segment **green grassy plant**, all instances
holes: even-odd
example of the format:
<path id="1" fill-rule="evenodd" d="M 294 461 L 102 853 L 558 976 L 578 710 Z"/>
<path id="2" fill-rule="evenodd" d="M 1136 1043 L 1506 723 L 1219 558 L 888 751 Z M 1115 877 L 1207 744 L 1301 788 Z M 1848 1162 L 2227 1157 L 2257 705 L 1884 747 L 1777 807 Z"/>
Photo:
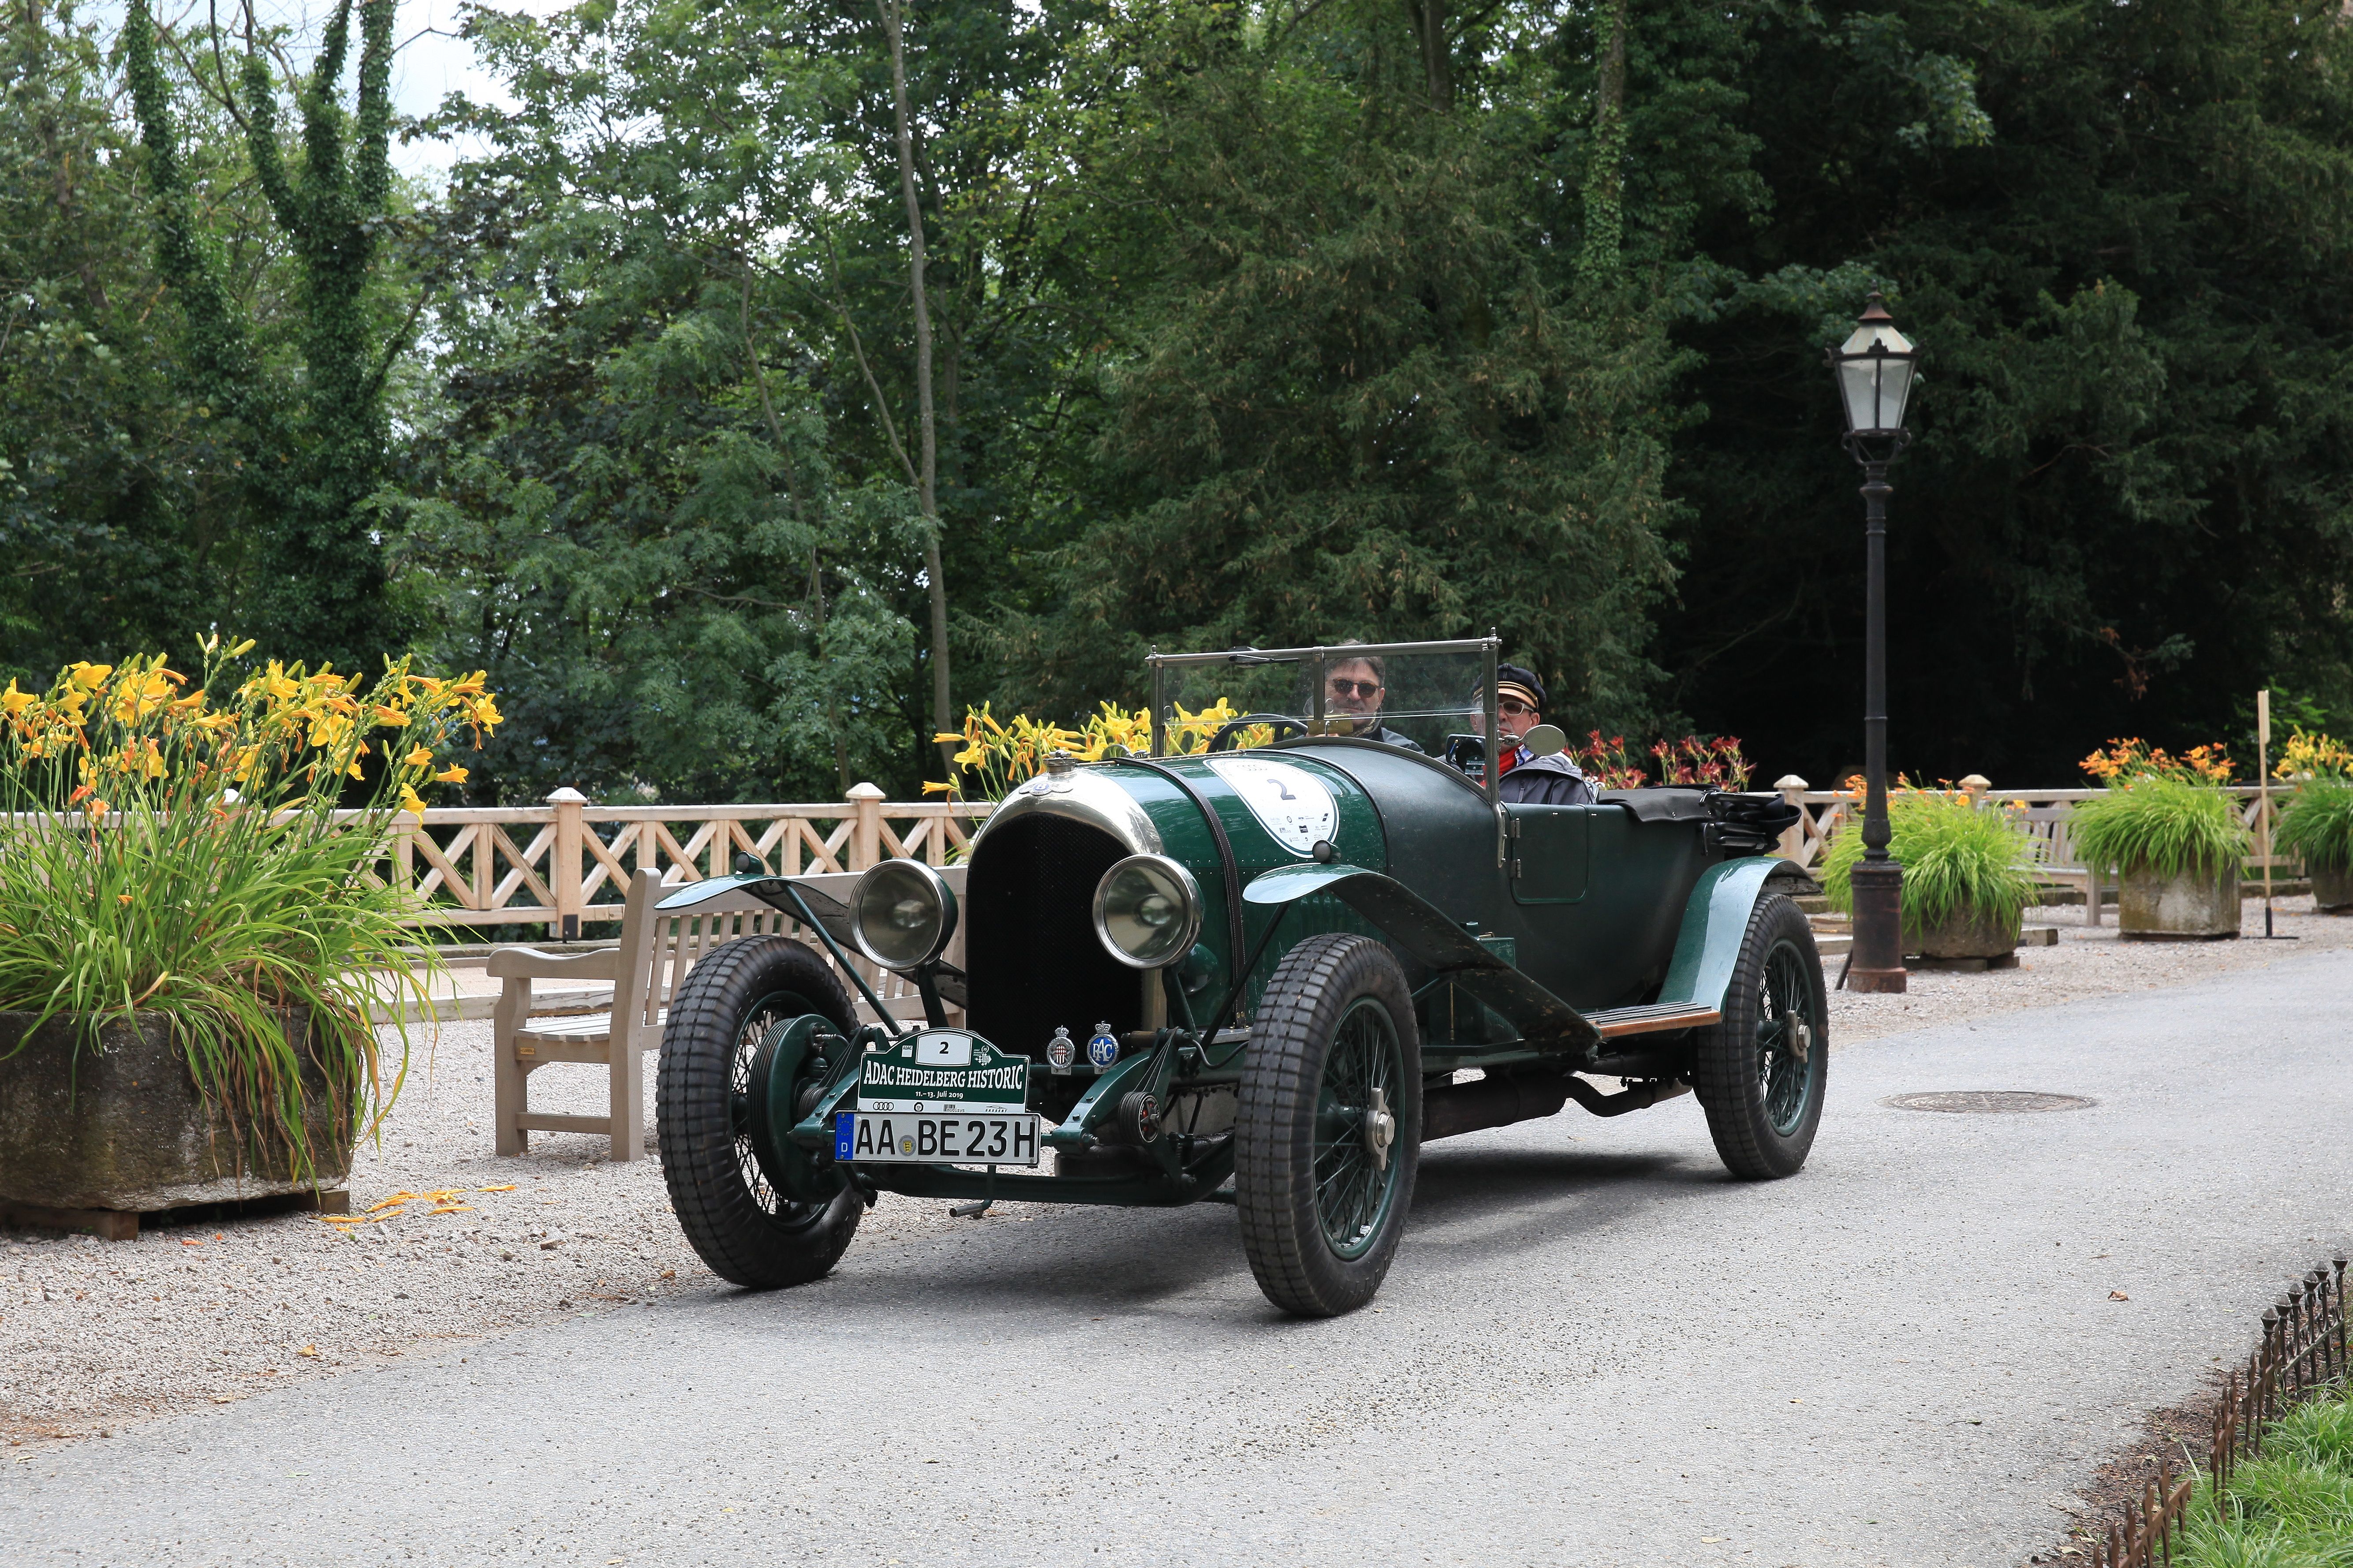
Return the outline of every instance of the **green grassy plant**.
<path id="1" fill-rule="evenodd" d="M 2233 1471 L 2218 1511 L 2204 1487 L 2192 1504 L 2186 1541 L 2173 1560 L 2183 1568 L 2353 1568 L 2353 1409 L 2339 1396 L 2302 1405 L 2266 1429 L 2262 1457 L 2246 1460 Z"/>
<path id="2" fill-rule="evenodd" d="M 1915 931 L 1936 926 L 1967 910 L 1991 921 L 2015 923 L 2033 897 L 2034 879 L 2026 845 L 1997 808 L 1974 808 L 1967 799 L 1923 793 L 1904 793 L 1890 797 L 1891 854 L 1903 864 L 1903 911 L 1905 927 Z M 1820 877 L 1832 908 L 1852 914 L 1852 871 L 1863 854 L 1859 821 L 1850 821 L 1834 837 Z"/>
<path id="3" fill-rule="evenodd" d="M 2214 787 L 2178 778 L 2144 773 L 2103 797 L 2078 804 L 2069 820 L 2069 834 L 2077 855 L 2085 864 L 2169 878 L 2189 874 L 2213 875 L 2238 866 L 2247 852 L 2249 834 L 2238 816 L 2233 799 Z"/>
<path id="4" fill-rule="evenodd" d="M 2353 782 L 2340 777 L 2317 776 L 2307 779 L 2281 810 L 2274 831 L 2277 850 L 2299 858 L 2307 868 L 2335 871 L 2353 870 Z"/>
<path id="5" fill-rule="evenodd" d="M 164 1016 L 200 1092 L 234 1135 L 241 1159 L 262 1160 L 274 1144 L 299 1179 L 315 1171 L 314 1136 L 349 1140 L 389 1108 L 407 1064 L 405 1028 L 396 1062 L 385 1061 L 367 1016 L 387 981 L 422 1000 L 425 985 L 404 952 L 415 900 L 379 876 L 394 813 L 422 808 L 418 784 L 463 779 L 465 769 L 435 764 L 459 728 L 485 729 L 499 718 L 479 680 L 437 681 L 396 666 L 364 691 L 359 677 L 272 665 L 215 704 L 208 691 L 229 679 L 216 638 L 196 680 L 171 670 L 161 658 L 69 668 L 47 693 L 0 692 L 0 800 L 16 815 L 0 825 L 0 1010 L 74 1018 L 80 1049 L 97 1049 L 105 1025 L 145 1012 Z M 326 1085 L 328 1127 L 304 1104 L 303 1064 L 287 1037 L 290 1015 L 307 1015 L 309 1052 Z"/>

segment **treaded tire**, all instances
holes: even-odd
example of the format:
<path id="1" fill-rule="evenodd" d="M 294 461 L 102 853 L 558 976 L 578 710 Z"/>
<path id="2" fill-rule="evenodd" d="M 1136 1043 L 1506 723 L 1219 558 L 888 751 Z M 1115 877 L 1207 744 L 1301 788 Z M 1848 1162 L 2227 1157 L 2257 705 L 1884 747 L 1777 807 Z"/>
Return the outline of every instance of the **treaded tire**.
<path id="1" fill-rule="evenodd" d="M 1733 1174 L 1746 1180 L 1779 1179 L 1803 1167 L 1817 1132 L 1825 1093 L 1829 1039 L 1825 984 L 1810 924 L 1791 899 L 1777 893 L 1761 898 L 1752 911 L 1719 1024 L 1699 1031 L 1694 1086 L 1718 1153 Z M 1802 1018 L 1806 1026 L 1802 1055 L 1789 1047 L 1791 1017 Z"/>
<path id="2" fill-rule="evenodd" d="M 774 934 L 738 939 L 716 947 L 697 963 L 672 999 L 657 1077 L 657 1128 L 663 1171 L 671 1203 L 688 1239 L 714 1274 L 752 1289 L 781 1288 L 818 1279 L 832 1268 L 853 1237 L 865 1205 L 850 1185 L 807 1203 L 771 1187 L 750 1147 L 748 1089 L 763 1080 L 768 1062 L 754 1058 L 775 1025 L 810 1014 L 821 1015 L 842 1037 L 849 1036 L 854 1015 L 843 986 L 820 957 L 797 940 Z"/>
<path id="3" fill-rule="evenodd" d="M 1417 1027 L 1407 978 L 1392 952 L 1360 934 L 1325 934 L 1308 938 L 1289 950 L 1265 989 L 1254 1016 L 1237 1110 L 1236 1201 L 1245 1252 L 1261 1290 L 1278 1308 L 1302 1316 L 1328 1317 L 1352 1310 L 1372 1299 L 1391 1265 L 1410 1205 L 1418 1166 L 1421 1121 L 1421 1074 Z M 1382 1016 L 1394 1047 L 1391 1113 L 1396 1121 L 1386 1169 L 1367 1177 L 1384 1189 L 1369 1222 L 1345 1245 L 1335 1243 L 1319 1194 L 1317 1163 L 1319 1106 L 1325 1100 L 1326 1070 L 1344 1023 L 1355 1042 L 1380 1035 Z M 1358 1157 L 1342 1142 L 1325 1142 L 1325 1156 Z M 1390 1059 L 1388 1043 L 1361 1048 Z"/>

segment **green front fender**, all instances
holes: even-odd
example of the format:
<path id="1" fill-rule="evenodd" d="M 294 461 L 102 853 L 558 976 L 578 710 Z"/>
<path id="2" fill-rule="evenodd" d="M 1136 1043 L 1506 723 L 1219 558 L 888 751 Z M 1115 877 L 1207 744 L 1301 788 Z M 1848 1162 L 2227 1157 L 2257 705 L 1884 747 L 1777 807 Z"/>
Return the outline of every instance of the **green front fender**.
<path id="1" fill-rule="evenodd" d="M 1482 945 L 1458 923 L 1396 879 L 1362 868 L 1343 863 L 1282 867 L 1260 875 L 1244 889 L 1243 901 L 1278 909 L 1314 892 L 1328 892 L 1348 904 L 1383 932 L 1391 943 L 1507 1019 L 1535 1049 L 1588 1054 L 1599 1047 L 1601 1035 L 1579 1011 Z"/>
<path id="2" fill-rule="evenodd" d="M 1720 1010 L 1725 1003 L 1754 909 L 1773 880 L 1803 881 L 1803 874 L 1788 860 L 1761 856 L 1714 866 L 1703 874 L 1688 897 L 1672 959 L 1659 1003 L 1689 1005 Z"/>

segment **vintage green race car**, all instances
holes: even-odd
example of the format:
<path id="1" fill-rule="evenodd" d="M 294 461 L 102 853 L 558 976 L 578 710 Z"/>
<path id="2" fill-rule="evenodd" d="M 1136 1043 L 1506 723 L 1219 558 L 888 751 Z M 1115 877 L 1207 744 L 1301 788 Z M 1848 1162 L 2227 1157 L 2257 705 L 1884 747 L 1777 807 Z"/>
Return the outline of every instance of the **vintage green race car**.
<path id="1" fill-rule="evenodd" d="M 1568 1100 L 1607 1117 L 1694 1089 L 1724 1163 L 1746 1179 L 1788 1176 L 1803 1165 L 1822 1109 L 1827 1048 L 1824 979 L 1808 921 L 1785 889 L 1802 877 L 1767 853 L 1791 815 L 1777 796 L 1683 788 L 1610 791 L 1592 805 L 1515 805 L 1485 763 L 1484 736 L 1495 733 L 1497 643 L 1493 640 L 1154 656 L 1152 755 L 1054 764 L 1009 794 L 974 839 L 960 900 L 939 871 L 907 859 L 876 865 L 842 902 L 752 864 L 669 896 L 673 910 L 740 888 L 793 916 L 837 963 L 789 934 L 743 938 L 705 956 L 672 999 L 659 1071 L 657 1125 L 668 1190 L 689 1238 L 717 1274 L 759 1289 L 813 1280 L 835 1266 L 876 1194 L 1134 1205 L 1233 1203 L 1250 1266 L 1269 1299 L 1300 1315 L 1335 1315 L 1367 1301 L 1389 1268 L 1412 1199 L 1419 1149 L 1429 1140 L 1556 1113 Z M 860 984 L 851 954 L 912 978 L 926 1003 L 926 1026 L 861 1025 L 838 974 Z M 959 919 L 966 935 L 961 973 L 941 960 Z"/>

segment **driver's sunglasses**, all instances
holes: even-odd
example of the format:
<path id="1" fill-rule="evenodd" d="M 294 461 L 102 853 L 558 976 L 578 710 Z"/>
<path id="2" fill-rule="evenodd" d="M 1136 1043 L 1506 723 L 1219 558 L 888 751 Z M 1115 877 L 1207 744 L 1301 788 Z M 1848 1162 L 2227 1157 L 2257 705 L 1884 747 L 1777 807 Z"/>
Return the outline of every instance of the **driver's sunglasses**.
<path id="1" fill-rule="evenodd" d="M 1328 682 L 1330 692 L 1335 696 L 1369 699 L 1377 695 L 1383 689 L 1377 680 L 1352 680 L 1335 678 Z"/>
<path id="2" fill-rule="evenodd" d="M 1536 710 L 1514 699 L 1505 699 L 1498 702 L 1498 713 L 1504 716 L 1534 715 Z"/>

